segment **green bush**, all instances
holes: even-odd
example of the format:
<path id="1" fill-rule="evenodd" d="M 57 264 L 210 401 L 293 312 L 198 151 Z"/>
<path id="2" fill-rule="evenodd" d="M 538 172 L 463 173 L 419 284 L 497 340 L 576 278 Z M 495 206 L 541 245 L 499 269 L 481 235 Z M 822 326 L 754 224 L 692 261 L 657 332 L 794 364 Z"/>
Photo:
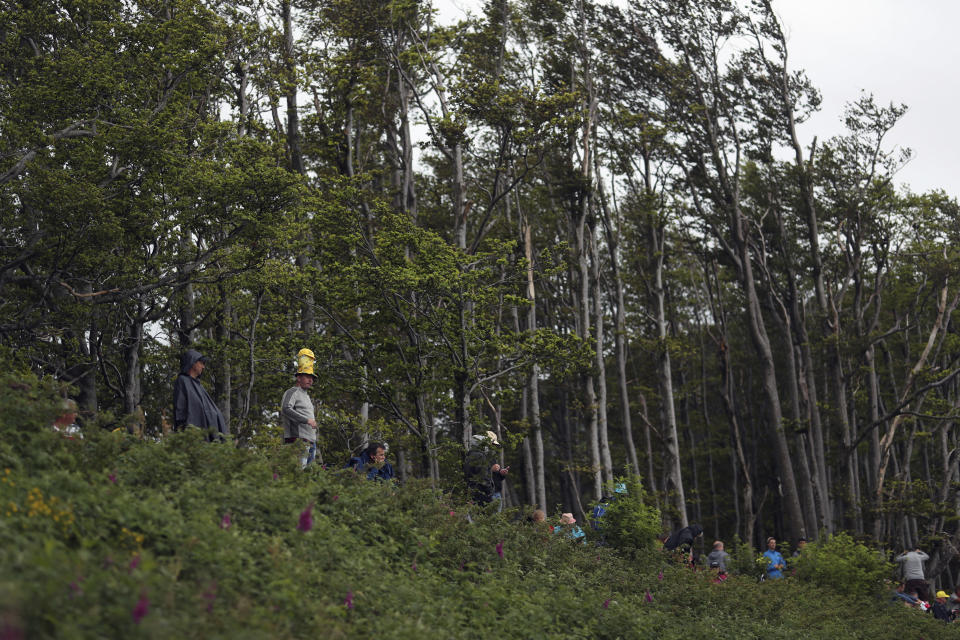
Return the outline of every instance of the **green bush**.
<path id="1" fill-rule="evenodd" d="M 645 505 L 639 479 L 627 479 L 629 493 L 614 503 L 604 524 L 621 548 L 576 543 L 511 513 L 472 512 L 472 524 L 464 517 L 466 506 L 420 480 L 397 486 L 366 481 L 349 470 L 299 469 L 293 450 L 265 437 L 247 450 L 204 442 L 199 431 L 174 434 L 160 442 L 141 441 L 124 433 L 87 429 L 83 438 L 69 439 L 49 428 L 58 405 L 60 389 L 47 381 L 0 378 L 0 637 L 53 638 L 232 638 L 241 639 L 328 638 L 486 638 L 495 633 L 516 638 L 644 638 L 683 639 L 703 634 L 713 638 L 815 638 L 952 637 L 950 627 L 923 615 L 858 595 L 839 599 L 812 583 L 789 579 L 761 584 L 746 576 L 715 585 L 712 574 L 665 564 L 661 553 L 649 546 L 659 529 L 659 513 Z"/>
<path id="2" fill-rule="evenodd" d="M 602 534 L 606 543 L 618 549 L 635 551 L 652 548 L 662 529 L 661 511 L 646 501 L 641 478 L 635 474 L 624 478 L 617 479 L 626 486 L 626 492 L 618 494 L 616 499 L 610 502 L 602 519 Z"/>
<path id="3" fill-rule="evenodd" d="M 796 561 L 797 576 L 804 581 L 811 582 L 819 586 L 829 588 L 843 595 L 864 594 L 880 594 L 884 588 L 883 580 L 891 574 L 893 566 L 876 551 L 855 540 L 849 534 L 841 532 L 830 536 L 818 542 L 809 543 Z"/>

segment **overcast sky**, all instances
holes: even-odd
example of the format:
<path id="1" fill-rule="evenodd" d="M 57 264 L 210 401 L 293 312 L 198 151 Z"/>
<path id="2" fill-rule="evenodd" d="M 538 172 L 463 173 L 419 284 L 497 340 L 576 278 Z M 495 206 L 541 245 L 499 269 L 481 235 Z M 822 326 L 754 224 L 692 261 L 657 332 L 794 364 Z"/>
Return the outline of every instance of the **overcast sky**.
<path id="1" fill-rule="evenodd" d="M 898 175 L 898 180 L 917 192 L 942 189 L 954 198 L 960 196 L 960 175 L 955 158 L 960 154 L 957 111 L 960 106 L 960 84 L 956 79 L 960 62 L 960 3 L 955 0 L 772 0 L 786 30 L 792 68 L 803 68 L 822 93 L 822 110 L 800 129 L 806 147 L 815 135 L 821 140 L 844 132 L 841 120 L 844 105 L 858 98 L 862 90 L 873 93 L 879 104 L 906 103 L 910 109 L 889 137 L 889 144 L 913 149 L 914 156 Z M 468 10 L 478 12 L 482 0 L 434 0 L 444 22 L 452 21 Z"/>

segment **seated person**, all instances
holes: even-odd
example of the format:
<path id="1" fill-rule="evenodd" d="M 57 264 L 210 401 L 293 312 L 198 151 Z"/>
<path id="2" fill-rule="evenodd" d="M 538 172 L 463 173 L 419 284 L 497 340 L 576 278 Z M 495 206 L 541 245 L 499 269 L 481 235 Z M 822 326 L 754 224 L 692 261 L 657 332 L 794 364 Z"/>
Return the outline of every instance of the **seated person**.
<path id="1" fill-rule="evenodd" d="M 941 589 L 935 596 L 935 601 L 932 606 L 932 612 L 935 618 L 947 622 L 951 622 L 953 617 L 947 606 L 949 595 Z"/>
<path id="2" fill-rule="evenodd" d="M 554 529 L 554 533 L 563 533 L 572 540 L 579 540 L 585 538 L 585 534 L 581 528 L 576 525 L 576 520 L 571 513 L 567 512 L 561 514 L 560 523 Z"/>
<path id="3" fill-rule="evenodd" d="M 895 602 L 901 602 L 909 607 L 915 607 L 918 602 L 916 596 L 906 592 L 903 584 L 899 584 L 890 599 Z"/>
<path id="4" fill-rule="evenodd" d="M 392 465 L 385 458 L 385 445 L 377 442 L 371 442 L 359 456 L 350 458 L 344 468 L 350 468 L 359 473 L 363 473 L 367 479 L 372 480 L 388 481 L 395 479 L 395 474 Z"/>

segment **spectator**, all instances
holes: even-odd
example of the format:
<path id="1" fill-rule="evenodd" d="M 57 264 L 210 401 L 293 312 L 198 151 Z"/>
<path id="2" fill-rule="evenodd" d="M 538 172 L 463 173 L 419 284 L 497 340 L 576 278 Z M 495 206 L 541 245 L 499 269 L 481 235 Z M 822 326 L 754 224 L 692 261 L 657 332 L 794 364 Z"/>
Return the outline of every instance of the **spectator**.
<path id="1" fill-rule="evenodd" d="M 694 553 L 693 546 L 695 540 L 703 535 L 703 528 L 698 524 L 692 524 L 679 530 L 670 536 L 664 544 L 664 549 L 671 551 L 680 550 L 686 557 L 686 561 L 690 564 L 694 564 Z"/>
<path id="2" fill-rule="evenodd" d="M 465 455 L 464 466 L 464 473 L 466 484 L 470 498 L 478 504 L 485 505 L 495 500 L 498 502 L 498 511 L 502 511 L 502 491 L 503 483 L 509 471 L 509 466 L 501 466 L 497 461 L 500 444 L 496 434 L 491 431 L 486 431 L 484 435 L 475 435 L 476 445 Z"/>
<path id="3" fill-rule="evenodd" d="M 581 528 L 576 524 L 576 520 L 571 513 L 566 512 L 561 514 L 559 525 L 554 528 L 554 533 L 561 533 L 574 540 L 581 540 L 585 538 L 585 534 Z"/>
<path id="4" fill-rule="evenodd" d="M 905 592 L 903 583 L 900 583 L 892 595 L 891 600 L 895 602 L 901 602 L 908 607 L 916 607 L 918 603 L 916 596 Z"/>
<path id="5" fill-rule="evenodd" d="M 285 444 L 301 443 L 304 448 L 300 458 L 300 468 L 305 468 L 315 460 L 317 451 L 317 424 L 315 418 L 315 407 L 307 391 L 311 388 L 317 377 L 314 372 L 314 353 L 308 349 L 301 349 L 298 353 L 298 369 L 295 375 L 296 384 L 285 392 L 282 398 L 280 412 Z"/>
<path id="6" fill-rule="evenodd" d="M 207 364 L 207 358 L 197 351 L 190 348 L 181 356 L 181 368 L 174 385 L 174 431 L 183 431 L 187 425 L 193 425 L 207 431 L 207 441 L 224 440 L 224 435 L 229 435 L 229 428 L 220 410 L 199 380 Z"/>
<path id="7" fill-rule="evenodd" d="M 948 594 L 942 590 L 941 590 L 936 593 L 934 604 L 932 606 L 932 613 L 936 619 L 946 622 L 952 622 L 953 617 L 947 607 L 947 603 L 949 599 Z"/>
<path id="8" fill-rule="evenodd" d="M 779 579 L 783 578 L 782 570 L 786 568 L 786 563 L 782 555 L 776 549 L 776 539 L 770 536 L 767 540 L 767 550 L 762 554 L 768 561 L 766 569 L 766 577 L 769 579 Z"/>
<path id="9" fill-rule="evenodd" d="M 533 523 L 541 523 L 545 522 L 546 516 L 545 512 L 541 509 L 535 509 L 532 513 L 529 520 Z"/>
<path id="10" fill-rule="evenodd" d="M 82 439 L 82 433 L 80 428 L 76 423 L 78 412 L 78 407 L 76 402 L 71 399 L 67 398 L 62 400 L 61 407 L 61 413 L 53 422 L 52 427 L 55 431 L 61 433 L 67 438 L 73 439 L 74 437 Z"/>
<path id="11" fill-rule="evenodd" d="M 807 544 L 807 541 L 805 537 L 800 537 L 797 542 L 797 549 L 793 552 L 792 557 L 796 558 L 800 557 L 804 549 Z"/>
<path id="12" fill-rule="evenodd" d="M 956 612 L 960 610 L 960 583 L 955 588 L 955 590 L 950 596 L 948 603 L 948 608 L 953 612 L 956 618 Z"/>
<path id="13" fill-rule="evenodd" d="M 929 601 L 929 590 L 928 585 L 924 577 L 924 572 L 923 563 L 930 557 L 918 548 L 913 551 L 905 552 L 896 558 L 895 561 L 903 565 L 904 586 L 906 591 L 915 590 L 922 601 Z"/>
<path id="14" fill-rule="evenodd" d="M 365 475 L 368 480 L 390 481 L 395 478 L 394 470 L 391 464 L 386 461 L 386 449 L 384 444 L 372 441 L 358 457 L 352 457 L 345 466 Z"/>
<path id="15" fill-rule="evenodd" d="M 729 554 L 724 549 L 724 543 L 721 541 L 714 541 L 712 551 L 708 555 L 706 561 L 709 568 L 716 570 L 719 576 L 726 576 L 726 563 L 729 558 Z"/>

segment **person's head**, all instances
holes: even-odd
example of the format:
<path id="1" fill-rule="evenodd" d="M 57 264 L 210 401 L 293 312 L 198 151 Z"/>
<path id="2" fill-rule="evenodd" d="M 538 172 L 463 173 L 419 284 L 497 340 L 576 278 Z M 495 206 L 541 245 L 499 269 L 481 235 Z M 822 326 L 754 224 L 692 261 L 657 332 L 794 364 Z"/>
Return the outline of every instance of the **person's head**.
<path id="1" fill-rule="evenodd" d="M 576 523 L 576 519 L 573 517 L 572 513 L 566 512 L 561 514 L 560 523 L 564 525 L 571 525 Z"/>
<path id="2" fill-rule="evenodd" d="M 377 442 L 371 442 L 365 450 L 366 454 L 372 461 L 381 463 L 385 461 L 385 457 L 386 449 L 384 444 Z"/>
<path id="3" fill-rule="evenodd" d="M 713 550 L 720 551 L 724 550 L 724 544 L 723 542 L 718 540 L 713 543 Z"/>
<path id="4" fill-rule="evenodd" d="M 477 446 L 482 447 L 499 447 L 500 443 L 497 435 L 492 431 L 488 430 L 481 434 L 477 434 L 473 436 L 473 438 Z"/>
<path id="5" fill-rule="evenodd" d="M 61 406 L 62 413 L 55 419 L 54 424 L 59 427 L 68 427 L 76 421 L 78 410 L 77 404 L 74 400 L 67 398 L 62 401 Z"/>
<path id="6" fill-rule="evenodd" d="M 207 362 L 205 357 L 202 357 L 194 362 L 189 371 L 188 370 L 188 375 L 194 378 L 198 378 L 203 372 L 205 368 Z"/>
<path id="7" fill-rule="evenodd" d="M 948 600 L 949 596 L 945 591 L 941 590 L 935 594 L 936 600 L 942 604 Z"/>
<path id="8" fill-rule="evenodd" d="M 296 383 L 298 387 L 305 390 L 310 389 L 315 380 L 316 375 L 308 373 L 297 373 L 296 376 Z"/>
<path id="9" fill-rule="evenodd" d="M 797 542 L 797 550 L 801 550 L 806 546 L 807 542 L 806 538 L 804 537 L 800 537 Z"/>
<path id="10" fill-rule="evenodd" d="M 766 544 L 767 542 L 767 548 L 770 550 L 775 550 L 776 548 L 776 544 L 777 542 L 775 538 L 771 536 L 767 538 Z"/>
<path id="11" fill-rule="evenodd" d="M 544 511 L 540 509 L 537 509 L 532 512 L 531 517 L 531 521 L 535 523 L 544 522 L 546 517 L 546 515 Z"/>

